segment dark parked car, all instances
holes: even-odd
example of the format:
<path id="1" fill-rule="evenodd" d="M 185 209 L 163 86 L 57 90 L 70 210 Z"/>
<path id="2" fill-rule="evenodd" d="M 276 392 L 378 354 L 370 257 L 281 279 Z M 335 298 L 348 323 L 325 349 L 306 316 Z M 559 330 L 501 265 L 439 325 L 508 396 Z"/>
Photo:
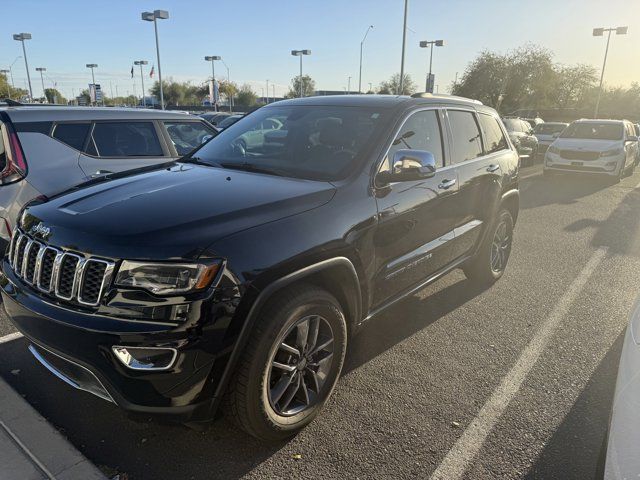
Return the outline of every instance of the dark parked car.
<path id="1" fill-rule="evenodd" d="M 220 120 L 216 126 L 221 130 L 227 128 L 235 123 L 239 120 L 245 115 L 243 114 L 233 114 L 235 115 L 230 115 L 225 117 L 224 119 Z"/>
<path id="2" fill-rule="evenodd" d="M 395 303 L 458 267 L 471 280 L 488 286 L 503 275 L 510 253 L 519 206 L 518 157 L 495 110 L 470 100 L 434 95 L 408 97 L 351 95 L 316 97 L 278 102 L 251 113 L 180 162 L 131 175 L 119 174 L 25 209 L 1 269 L 0 284 L 5 309 L 17 328 L 28 338 L 33 356 L 62 379 L 131 411 L 170 414 L 185 422 L 210 418 L 225 398 L 229 414 L 251 435 L 268 440 L 287 438 L 312 421 L 335 388 L 352 334 Z M 267 138 L 248 152 L 238 142 L 258 127 Z M 278 119 L 277 136 L 263 126 L 268 119 Z"/>
<path id="3" fill-rule="evenodd" d="M 508 117 L 503 119 L 504 124 L 508 132 L 509 137 L 516 148 L 520 157 L 522 163 L 526 165 L 530 165 L 534 163 L 538 150 L 538 140 L 534 134 L 533 128 L 529 122 L 520 118 L 514 118 Z"/>
<path id="4" fill-rule="evenodd" d="M 204 113 L 199 115 L 199 116 L 215 126 L 217 126 L 219 122 L 230 116 L 230 114 L 225 112 L 211 112 L 207 113 Z"/>

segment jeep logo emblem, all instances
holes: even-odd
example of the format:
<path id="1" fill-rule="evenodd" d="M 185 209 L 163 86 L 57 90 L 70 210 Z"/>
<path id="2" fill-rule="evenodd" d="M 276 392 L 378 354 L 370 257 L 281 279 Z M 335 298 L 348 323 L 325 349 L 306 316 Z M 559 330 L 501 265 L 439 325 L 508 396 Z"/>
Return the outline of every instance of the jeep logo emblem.
<path id="1" fill-rule="evenodd" d="M 41 222 L 35 226 L 31 228 L 31 233 L 35 235 L 36 234 L 40 234 L 41 237 L 46 238 L 49 234 L 50 236 L 50 228 L 46 226 Z"/>

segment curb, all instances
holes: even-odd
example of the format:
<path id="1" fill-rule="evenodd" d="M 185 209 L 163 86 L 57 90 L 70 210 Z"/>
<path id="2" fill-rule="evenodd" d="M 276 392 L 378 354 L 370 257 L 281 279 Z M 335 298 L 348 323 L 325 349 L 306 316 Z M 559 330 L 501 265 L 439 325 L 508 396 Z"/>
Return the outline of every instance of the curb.
<path id="1" fill-rule="evenodd" d="M 0 479 L 91 480 L 107 480 L 104 475 L 0 377 Z"/>

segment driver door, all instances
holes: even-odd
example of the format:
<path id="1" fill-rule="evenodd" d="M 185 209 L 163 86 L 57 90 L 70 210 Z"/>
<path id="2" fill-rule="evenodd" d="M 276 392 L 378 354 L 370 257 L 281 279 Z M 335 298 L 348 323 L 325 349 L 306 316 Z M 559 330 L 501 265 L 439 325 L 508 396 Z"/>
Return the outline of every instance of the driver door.
<path id="1" fill-rule="evenodd" d="M 435 157 L 437 169 L 434 177 L 418 180 L 391 182 L 384 185 L 377 185 L 375 189 L 378 212 L 378 224 L 374 239 L 376 270 L 374 282 L 373 302 L 374 308 L 384 303 L 391 298 L 417 286 L 446 266 L 453 260 L 454 228 L 456 223 L 455 212 L 460 211 L 451 204 L 457 200 L 458 182 L 456 168 L 444 164 L 444 146 L 442 128 L 442 114 L 437 108 L 414 112 L 405 120 L 380 167 L 379 172 L 390 170 L 394 152 L 400 149 L 413 149 L 431 152 Z"/>

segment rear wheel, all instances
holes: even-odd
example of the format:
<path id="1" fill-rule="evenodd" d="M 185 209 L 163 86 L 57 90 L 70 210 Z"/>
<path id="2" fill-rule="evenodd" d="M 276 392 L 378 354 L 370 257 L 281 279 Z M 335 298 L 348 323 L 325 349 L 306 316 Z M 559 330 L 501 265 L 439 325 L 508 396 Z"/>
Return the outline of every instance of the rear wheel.
<path id="1" fill-rule="evenodd" d="M 477 253 L 463 268 L 464 273 L 469 280 L 483 284 L 490 284 L 498 280 L 503 274 L 505 269 L 511 252 L 513 231 L 513 219 L 509 211 L 501 208 Z"/>
<path id="2" fill-rule="evenodd" d="M 324 290 L 310 285 L 291 286 L 271 300 L 261 315 L 248 343 L 228 393 L 230 412 L 236 422 L 248 433 L 260 439 L 270 441 L 282 440 L 295 434 L 307 425 L 316 417 L 333 390 L 342 368 L 346 351 L 347 335 L 346 322 L 339 303 L 333 296 Z"/>

